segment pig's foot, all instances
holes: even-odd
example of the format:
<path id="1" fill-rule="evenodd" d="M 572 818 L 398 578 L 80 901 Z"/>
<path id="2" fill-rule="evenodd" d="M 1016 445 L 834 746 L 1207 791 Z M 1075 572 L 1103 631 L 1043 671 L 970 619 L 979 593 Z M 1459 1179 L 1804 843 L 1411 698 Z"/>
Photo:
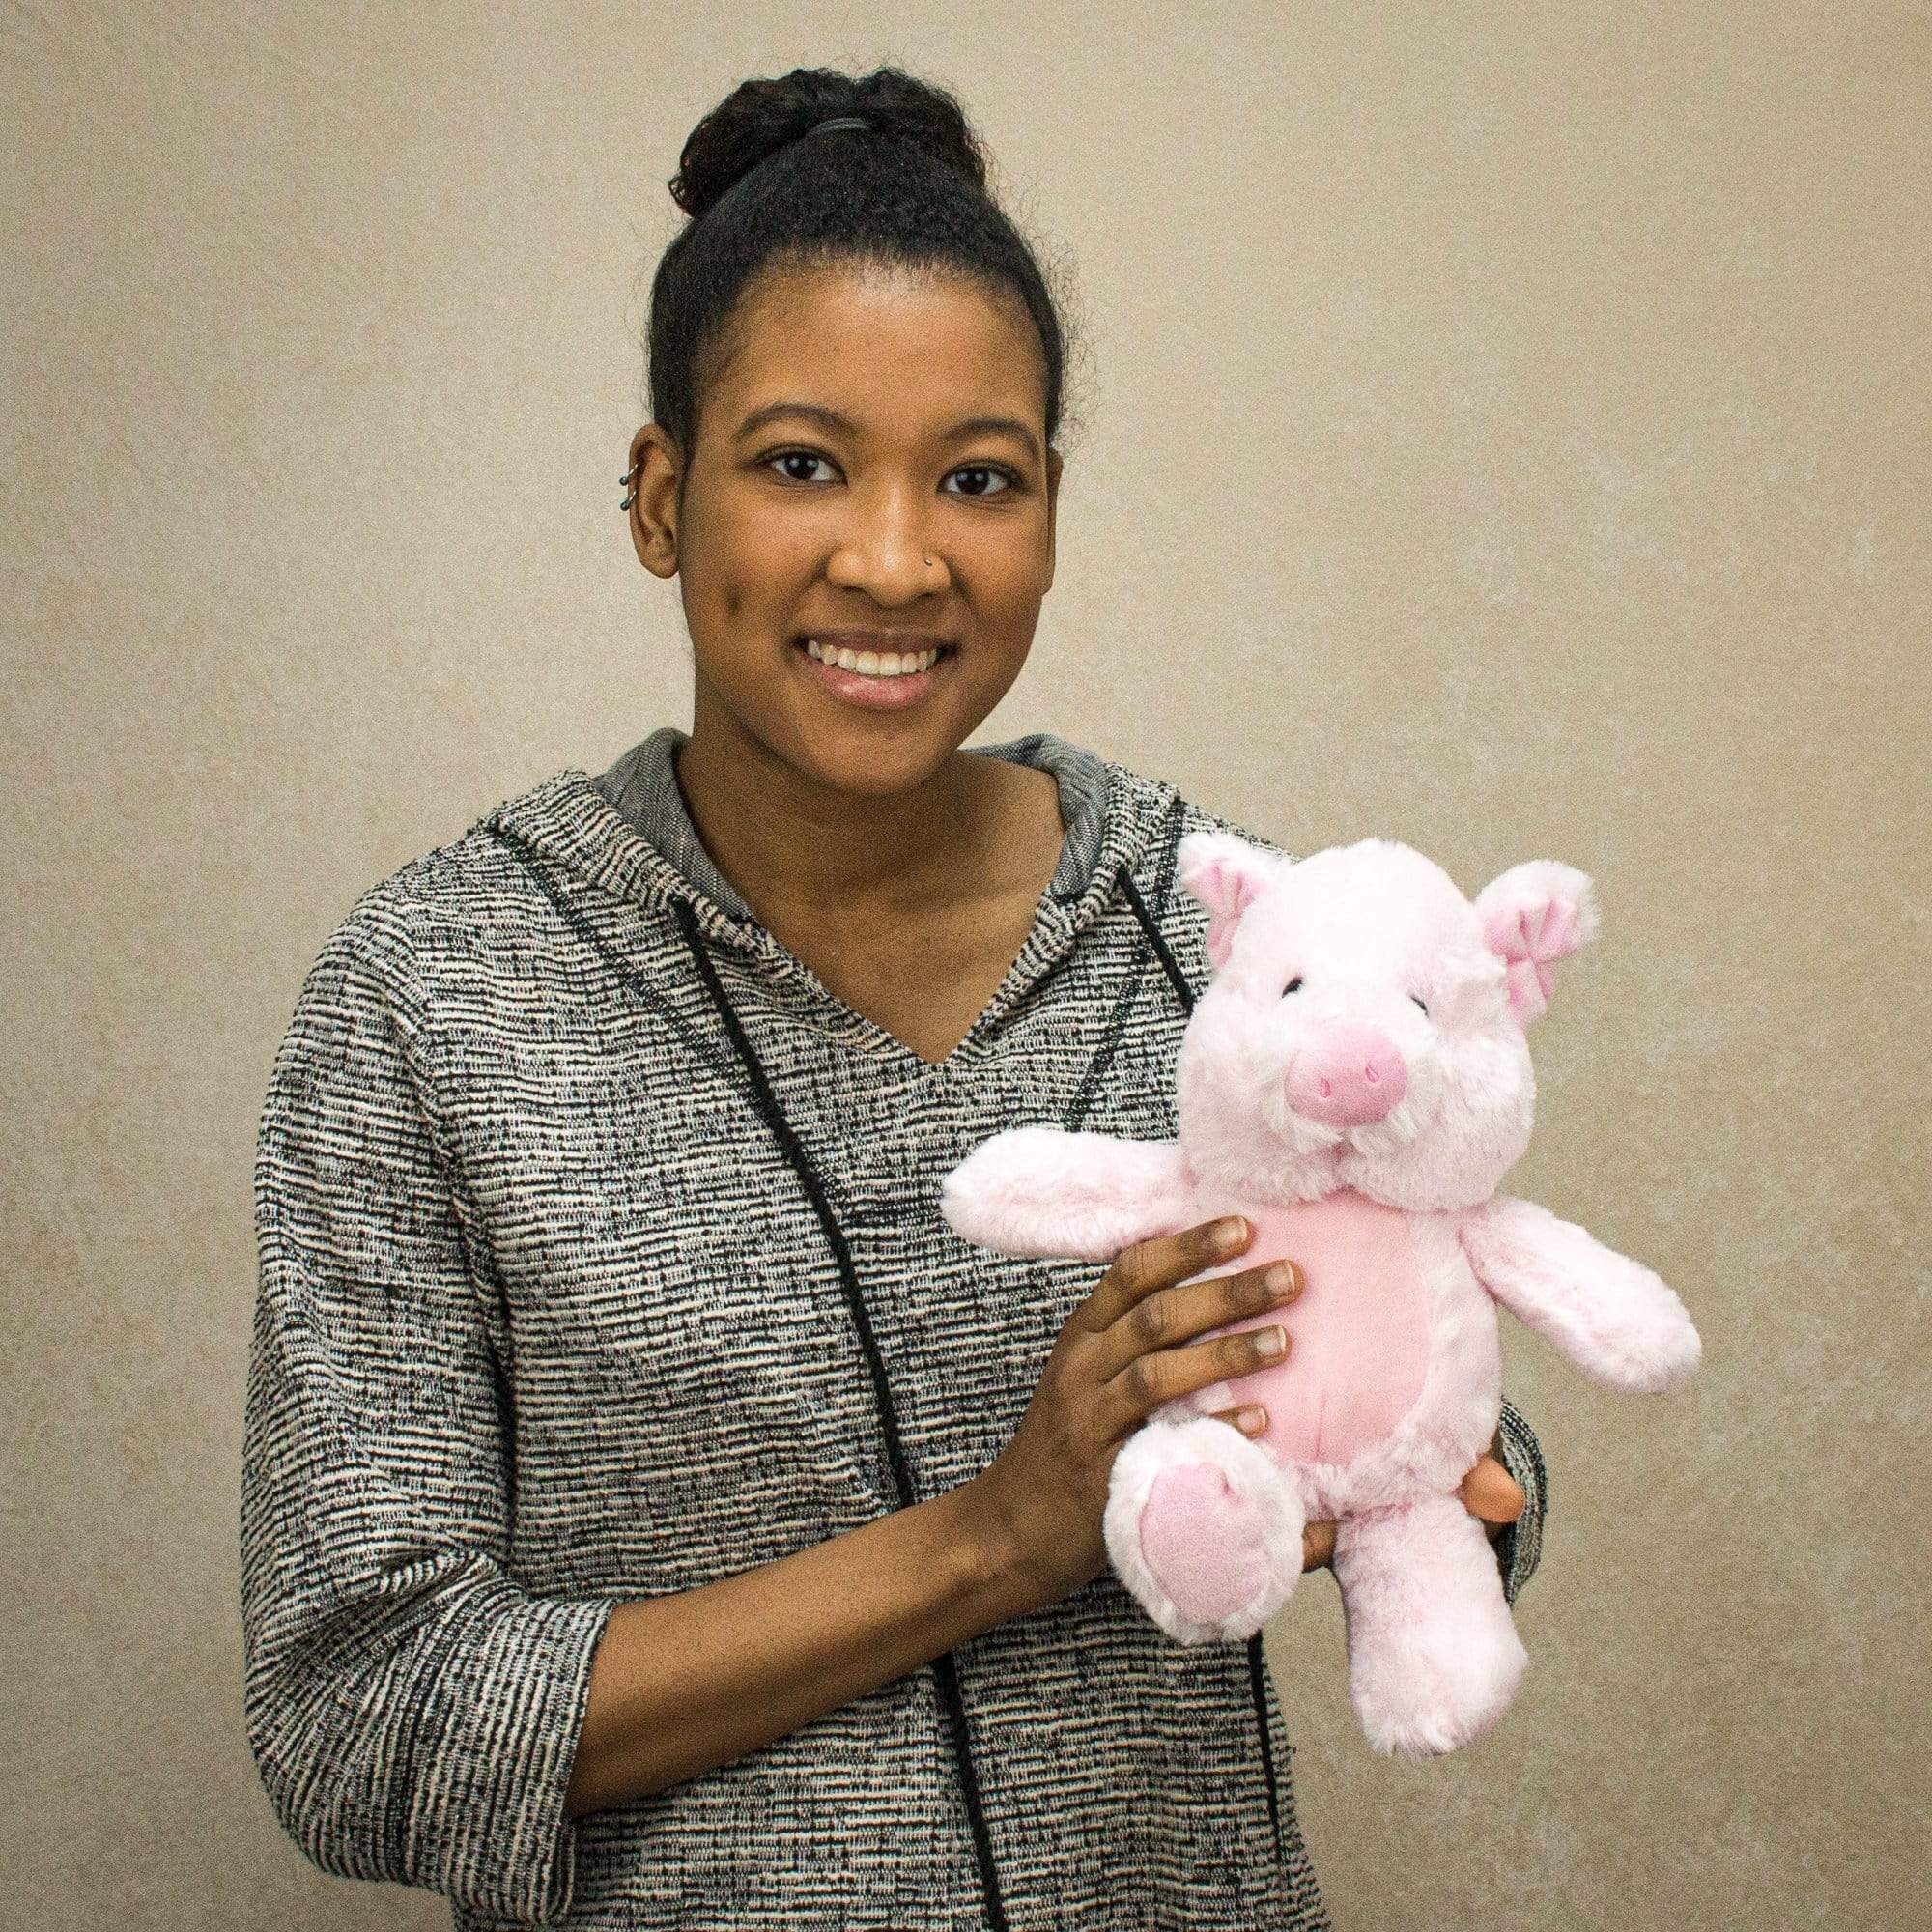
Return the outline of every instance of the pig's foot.
<path id="1" fill-rule="evenodd" d="M 1482 1525 L 1456 1496 L 1430 1496 L 1412 1503 L 1341 1519 L 1333 1559 L 1348 1633 L 1351 1699 L 1365 1734 L 1376 1750 L 1409 1759 L 1449 1752 L 1482 1735 L 1500 1718 L 1514 1696 L 1527 1660 L 1503 1596 L 1497 1563 Z"/>
<path id="2" fill-rule="evenodd" d="M 1105 1540 L 1116 1573 L 1155 1622 L 1183 1643 L 1248 1637 L 1286 1601 L 1301 1572 L 1303 1514 L 1297 1487 L 1267 1452 L 1224 1421 L 1204 1416 L 1183 1422 L 1154 1421 L 1142 1428 L 1117 1454 L 1104 1519 Z"/>

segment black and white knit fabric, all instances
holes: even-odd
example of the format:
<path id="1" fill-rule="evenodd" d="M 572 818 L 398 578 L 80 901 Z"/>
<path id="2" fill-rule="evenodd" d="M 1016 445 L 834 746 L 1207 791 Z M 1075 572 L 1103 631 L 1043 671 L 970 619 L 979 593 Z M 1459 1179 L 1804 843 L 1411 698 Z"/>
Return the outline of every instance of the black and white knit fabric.
<path id="1" fill-rule="evenodd" d="M 845 1005 L 756 921 L 710 862 L 681 803 L 668 726 L 601 775 L 563 769 L 361 895 L 305 978 L 268 1089 L 255 1171 L 260 1274 L 247 1386 L 241 1519 L 247 1735 L 275 1814 L 326 1871 L 431 1889 L 452 1901 L 455 1928 L 1321 1927 L 1328 1923 L 1295 1817 L 1293 1751 L 1259 1644 L 1174 1644 L 1108 1575 L 712 1773 L 572 1821 L 562 1811 L 596 1642 L 616 1601 L 690 1589 L 782 1556 L 969 1480 L 1009 1440 L 1062 1323 L 1098 1279 L 1092 1264 L 1007 1260 L 960 1242 L 936 1211 L 943 1175 L 1001 1127 L 1038 1121 L 1152 1139 L 1174 1135 L 1174 1060 L 1191 997 L 1206 983 L 1205 911 L 1175 886 L 1175 839 L 1187 829 L 1239 830 L 1152 781 L 1045 733 L 981 751 L 1054 772 L 1068 835 L 1014 967 L 960 1045 L 935 1066 Z M 1498 1550 L 1511 1600 L 1536 1565 L 1546 1489 L 1534 1434 L 1506 1405 L 1502 1441 L 1530 1508 Z"/>

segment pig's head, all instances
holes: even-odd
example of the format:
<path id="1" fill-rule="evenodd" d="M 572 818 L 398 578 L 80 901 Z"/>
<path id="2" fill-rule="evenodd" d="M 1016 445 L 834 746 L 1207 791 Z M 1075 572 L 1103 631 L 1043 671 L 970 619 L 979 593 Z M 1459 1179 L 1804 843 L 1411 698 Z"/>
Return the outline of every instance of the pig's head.
<path id="1" fill-rule="evenodd" d="M 1182 838 L 1179 880 L 1210 913 L 1206 946 L 1213 974 L 1184 1035 L 1178 1061 L 1179 1139 L 1195 1171 L 1257 1200 L 1315 1199 L 1343 1186 L 1404 1209 L 1450 1209 L 1485 1202 L 1528 1145 L 1536 1093 L 1524 1030 L 1548 1006 L 1554 963 L 1595 935 L 1597 917 L 1588 877 L 1555 861 L 1533 861 L 1501 873 L 1471 903 L 1438 866 L 1405 844 L 1375 838 L 1290 862 L 1231 835 L 1209 831 Z"/>

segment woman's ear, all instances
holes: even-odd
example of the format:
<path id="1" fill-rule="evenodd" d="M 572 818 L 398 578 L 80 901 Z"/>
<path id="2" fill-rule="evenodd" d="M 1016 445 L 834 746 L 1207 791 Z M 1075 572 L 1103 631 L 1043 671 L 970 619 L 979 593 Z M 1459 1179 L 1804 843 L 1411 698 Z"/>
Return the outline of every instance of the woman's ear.
<path id="1" fill-rule="evenodd" d="M 682 462 L 675 443 L 661 426 L 650 422 L 639 430 L 630 448 L 631 505 L 628 516 L 635 546 L 644 567 L 663 579 L 674 576 L 677 569 L 677 526 Z"/>

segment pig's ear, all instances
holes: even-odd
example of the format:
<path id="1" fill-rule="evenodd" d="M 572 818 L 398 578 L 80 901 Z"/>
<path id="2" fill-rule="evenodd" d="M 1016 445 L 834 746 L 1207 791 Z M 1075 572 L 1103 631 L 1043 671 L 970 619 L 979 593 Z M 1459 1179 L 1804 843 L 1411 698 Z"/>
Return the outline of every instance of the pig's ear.
<path id="1" fill-rule="evenodd" d="M 1475 902 L 1487 946 L 1505 960 L 1507 991 L 1512 1013 L 1525 1029 L 1548 1006 L 1555 963 L 1594 938 L 1599 923 L 1591 880 L 1577 868 L 1556 861 L 1531 861 L 1509 868 L 1482 890 Z"/>
<path id="2" fill-rule="evenodd" d="M 1217 970 L 1225 963 L 1238 921 L 1263 888 L 1278 874 L 1281 862 L 1253 844 L 1231 834 L 1204 830 L 1183 837 L 1177 847 L 1178 877 L 1181 886 L 1208 908 L 1210 918 L 1205 946 L 1211 968 Z"/>

